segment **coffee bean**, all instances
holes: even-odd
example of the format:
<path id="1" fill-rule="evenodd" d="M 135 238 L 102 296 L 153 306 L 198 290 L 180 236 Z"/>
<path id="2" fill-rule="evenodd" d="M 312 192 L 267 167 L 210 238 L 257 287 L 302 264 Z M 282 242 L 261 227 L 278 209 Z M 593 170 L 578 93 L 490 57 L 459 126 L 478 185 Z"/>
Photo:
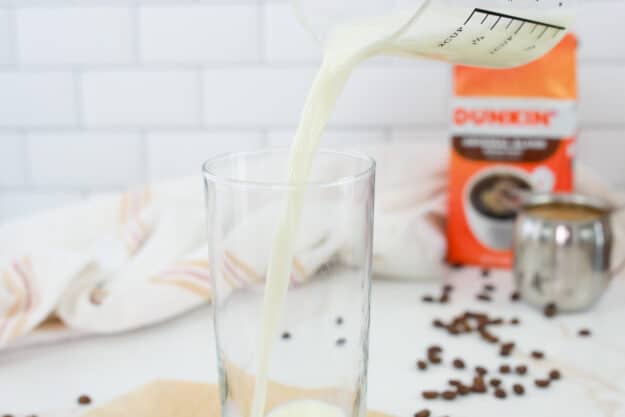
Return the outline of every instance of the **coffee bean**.
<path id="1" fill-rule="evenodd" d="M 438 299 L 439 303 L 444 304 L 448 303 L 449 301 L 449 295 L 446 293 L 445 293 Z"/>
<path id="2" fill-rule="evenodd" d="M 452 379 L 448 381 L 448 384 L 456 387 L 462 385 L 462 382 L 460 380 L 456 379 Z"/>
<path id="3" fill-rule="evenodd" d="M 591 331 L 588 329 L 581 329 L 578 331 L 578 335 L 582 337 L 587 337 L 591 336 Z"/>
<path id="4" fill-rule="evenodd" d="M 533 351 L 532 350 L 531 355 L 534 359 L 543 359 L 544 357 L 544 353 L 540 351 Z"/>
<path id="5" fill-rule="evenodd" d="M 509 356 L 514 349 L 515 345 L 515 343 L 513 342 L 503 343 L 500 349 L 500 355 L 503 356 Z"/>
<path id="6" fill-rule="evenodd" d="M 496 290 L 495 286 L 490 284 L 487 284 L 483 286 L 483 290 L 487 292 L 492 292 Z"/>
<path id="7" fill-rule="evenodd" d="M 525 391 L 524 387 L 520 384 L 514 384 L 513 387 L 514 392 L 518 395 L 522 395 L 526 392 Z"/>
<path id="8" fill-rule="evenodd" d="M 492 301 L 491 297 L 489 295 L 485 294 L 479 294 L 475 297 L 480 301 L 488 302 Z"/>
<path id="9" fill-rule="evenodd" d="M 336 340 L 336 345 L 338 346 L 342 346 L 346 344 L 347 340 L 344 338 L 340 338 Z"/>
<path id="10" fill-rule="evenodd" d="M 502 374 L 509 374 L 511 371 L 511 367 L 508 365 L 501 365 L 499 368 L 499 372 Z"/>
<path id="11" fill-rule="evenodd" d="M 423 391 L 422 394 L 422 398 L 430 400 L 435 399 L 439 397 L 439 393 L 436 391 Z"/>
<path id="12" fill-rule="evenodd" d="M 500 388 L 499 388 L 495 390 L 495 397 L 499 398 L 500 399 L 505 399 L 507 396 L 506 391 Z"/>
<path id="13" fill-rule="evenodd" d="M 457 387 L 457 393 L 462 396 L 468 395 L 471 391 L 471 387 L 466 386 L 462 384 Z"/>
<path id="14" fill-rule="evenodd" d="M 488 321 L 488 324 L 491 325 L 500 325 L 504 323 L 504 320 L 501 318 L 495 318 L 497 319 L 492 319 Z"/>
<path id="15" fill-rule="evenodd" d="M 538 379 L 534 381 L 536 386 L 540 388 L 547 388 L 550 384 L 550 380 L 546 379 Z"/>
<path id="16" fill-rule="evenodd" d="M 422 360 L 418 360 L 417 363 L 417 368 L 420 370 L 426 370 L 427 368 L 427 364 L 426 362 Z"/>
<path id="17" fill-rule="evenodd" d="M 282 333 L 281 337 L 283 340 L 287 340 L 291 338 L 291 334 L 290 333 L 285 331 L 285 332 Z"/>
<path id="18" fill-rule="evenodd" d="M 488 390 L 487 389 L 484 379 L 480 376 L 476 376 L 478 377 L 474 377 L 472 386 L 471 387 L 472 392 L 477 393 L 484 393 Z"/>
<path id="19" fill-rule="evenodd" d="M 442 359 L 440 357 L 436 356 L 431 356 L 427 359 L 433 364 L 440 364 L 442 363 Z"/>
<path id="20" fill-rule="evenodd" d="M 336 325 L 342 325 L 344 321 L 342 317 L 338 316 L 335 320 Z"/>
<path id="21" fill-rule="evenodd" d="M 486 368 L 479 366 L 478 365 L 475 369 L 475 370 L 478 374 L 482 376 L 487 374 L 488 372 Z"/>
<path id="22" fill-rule="evenodd" d="M 414 416 L 415 417 L 430 417 L 431 413 L 428 409 L 424 409 L 420 411 L 415 413 Z"/>
<path id="23" fill-rule="evenodd" d="M 453 291 L 454 287 L 452 285 L 448 284 L 447 284 L 443 286 L 443 291 L 447 293 Z"/>
<path id="24" fill-rule="evenodd" d="M 488 278 L 490 275 L 490 270 L 485 268 L 481 270 L 481 276 L 484 278 Z"/>
<path id="25" fill-rule="evenodd" d="M 92 400 L 91 399 L 88 395 L 81 395 L 77 400 L 78 404 L 82 405 L 86 405 L 91 404 Z"/>
<path id="26" fill-rule="evenodd" d="M 491 333 L 485 328 L 480 328 L 478 330 L 482 339 L 492 344 L 498 343 L 499 342 L 499 338 Z"/>
<path id="27" fill-rule="evenodd" d="M 520 324 L 520 320 L 518 318 L 514 318 L 510 320 L 510 324 L 513 325 L 518 325 Z"/>
<path id="28" fill-rule="evenodd" d="M 497 387 L 501 385 L 501 380 L 497 378 L 492 378 L 490 381 L 490 385 L 494 387 Z"/>
<path id="29" fill-rule="evenodd" d="M 517 291 L 516 291 L 512 293 L 510 297 L 511 301 L 515 302 L 520 300 L 521 298 L 521 294 Z"/>
<path id="30" fill-rule="evenodd" d="M 442 353 L 443 351 L 442 347 L 441 347 L 437 345 L 433 345 L 427 348 L 427 353 L 430 354 L 435 354 Z"/>
<path id="31" fill-rule="evenodd" d="M 422 301 L 426 303 L 430 303 L 434 302 L 434 298 L 432 296 L 428 295 L 422 297 Z"/>
<path id="32" fill-rule="evenodd" d="M 527 366 L 523 365 L 520 365 L 516 366 L 515 370 L 518 375 L 525 375 L 527 372 Z"/>
<path id="33" fill-rule="evenodd" d="M 453 391 L 444 391 L 441 395 L 443 399 L 450 401 L 455 399 L 457 395 L 457 393 Z"/>
<path id="34" fill-rule="evenodd" d="M 432 323 L 434 327 L 440 328 L 444 328 L 447 326 L 444 323 L 444 322 L 439 319 L 434 319 Z"/>
<path id="35" fill-rule="evenodd" d="M 555 380 L 559 380 L 561 377 L 561 373 L 557 370 L 553 370 L 549 372 L 549 377 L 552 381 Z"/>
<path id="36" fill-rule="evenodd" d="M 452 363 L 453 363 L 453 366 L 457 369 L 463 369 L 465 368 L 465 364 L 463 360 L 458 358 L 456 359 L 454 359 Z"/>
<path id="37" fill-rule="evenodd" d="M 548 318 L 550 318 L 554 317 L 557 313 L 557 307 L 555 303 L 550 303 L 546 305 L 543 310 L 544 315 Z"/>

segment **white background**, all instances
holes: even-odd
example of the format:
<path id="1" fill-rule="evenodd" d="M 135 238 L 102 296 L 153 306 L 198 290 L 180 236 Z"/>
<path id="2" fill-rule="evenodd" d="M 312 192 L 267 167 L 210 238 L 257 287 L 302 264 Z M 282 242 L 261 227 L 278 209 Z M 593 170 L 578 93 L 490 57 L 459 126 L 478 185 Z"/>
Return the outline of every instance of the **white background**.
<path id="1" fill-rule="evenodd" d="M 249 0 L 0 0 L 0 220 L 76 200 L 96 191 L 120 189 L 138 183 L 198 172 L 200 161 L 215 153 L 236 149 L 288 143 L 321 52 L 296 21 L 288 1 Z M 450 85 L 449 67 L 441 63 L 384 58 L 375 59 L 357 70 L 341 99 L 324 144 L 396 141 L 446 141 L 446 119 Z M 581 41 L 579 76 L 581 124 L 579 157 L 615 185 L 625 186 L 625 0 L 585 0 L 577 26 Z"/>

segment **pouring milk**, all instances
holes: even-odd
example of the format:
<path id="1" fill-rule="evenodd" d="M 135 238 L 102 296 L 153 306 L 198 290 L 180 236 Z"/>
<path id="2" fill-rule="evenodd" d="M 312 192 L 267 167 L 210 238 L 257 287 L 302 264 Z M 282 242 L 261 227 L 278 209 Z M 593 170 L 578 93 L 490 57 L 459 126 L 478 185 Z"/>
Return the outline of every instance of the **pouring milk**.
<path id="1" fill-rule="evenodd" d="M 539 7 L 519 7 L 511 0 L 498 2 L 507 7 L 495 10 L 467 6 L 465 1 L 446 1 L 426 0 L 413 10 L 368 19 L 356 20 L 336 28 L 325 42 L 323 60 L 306 99 L 290 153 L 288 177 L 290 183 L 301 184 L 307 181 L 319 140 L 336 102 L 354 67 L 370 56 L 385 54 L 427 57 L 471 65 L 498 67 L 510 67 L 527 63 L 542 56 L 560 41 L 570 23 L 570 16 L 560 10 L 564 1 L 555 1 L 551 13 L 538 14 Z M 250 417 L 264 417 L 267 389 L 269 363 L 273 344 L 277 338 L 291 271 L 294 243 L 300 218 L 304 191 L 298 191 L 288 193 L 272 247 L 266 280 L 256 362 L 256 379 Z M 301 401 L 278 408 L 270 413 L 274 417 L 300 417 L 305 416 L 340 417 L 344 414 L 339 408 L 319 402 Z"/>

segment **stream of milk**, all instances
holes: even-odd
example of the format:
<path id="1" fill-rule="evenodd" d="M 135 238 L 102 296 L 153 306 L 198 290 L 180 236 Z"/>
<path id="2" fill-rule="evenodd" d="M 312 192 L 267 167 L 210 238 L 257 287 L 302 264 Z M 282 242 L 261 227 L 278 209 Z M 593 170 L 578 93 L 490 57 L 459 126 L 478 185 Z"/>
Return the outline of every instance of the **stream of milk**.
<path id="1" fill-rule="evenodd" d="M 323 61 L 308 94 L 291 149 L 288 170 L 289 184 L 306 184 L 320 138 L 337 100 L 354 68 L 362 61 L 374 55 L 385 54 L 422 56 L 475 65 L 502 67 L 519 65 L 541 56 L 558 43 L 565 32 L 547 24 L 544 34 L 538 37 L 544 26 L 534 27 L 525 20 L 504 19 L 499 15 L 476 15 L 473 7 L 461 6 L 452 8 L 439 6 L 430 1 L 425 1 L 417 8 L 407 13 L 402 13 L 353 22 L 335 30 L 325 44 Z M 300 217 L 305 189 L 297 188 L 288 193 L 272 247 L 266 279 L 262 313 L 259 329 L 256 365 L 256 379 L 250 417 L 264 417 L 269 365 L 273 344 L 277 338 L 288 288 L 293 256 L 293 249 Z M 340 416 L 340 410 L 332 408 L 332 413 L 328 412 L 328 405 L 307 401 L 298 407 L 296 403 L 286 408 L 281 408 L 272 413 L 273 417 Z"/>

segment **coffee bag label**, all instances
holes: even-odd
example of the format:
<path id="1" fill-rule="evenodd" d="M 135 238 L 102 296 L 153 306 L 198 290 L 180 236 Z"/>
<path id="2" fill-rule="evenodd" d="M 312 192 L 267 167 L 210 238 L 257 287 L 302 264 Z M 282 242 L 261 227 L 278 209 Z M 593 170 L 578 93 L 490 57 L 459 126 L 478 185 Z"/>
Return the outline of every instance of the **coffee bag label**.
<path id="1" fill-rule="evenodd" d="M 472 264 L 488 267 L 510 267 L 512 263 L 512 236 L 518 208 L 524 194 L 540 191 L 571 191 L 573 186 L 573 169 L 574 145 L 577 129 L 576 41 L 573 35 L 567 35 L 557 47 L 541 59 L 522 67 L 501 70 L 456 66 L 454 70 L 454 96 L 451 101 L 450 122 L 449 216 L 447 228 L 449 262 Z"/>

